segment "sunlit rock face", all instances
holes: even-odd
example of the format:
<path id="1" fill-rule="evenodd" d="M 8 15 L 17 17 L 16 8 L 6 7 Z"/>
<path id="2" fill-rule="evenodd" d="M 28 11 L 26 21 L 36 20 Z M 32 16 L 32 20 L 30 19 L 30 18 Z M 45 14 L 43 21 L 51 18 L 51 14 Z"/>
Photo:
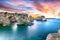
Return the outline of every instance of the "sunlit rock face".
<path id="1" fill-rule="evenodd" d="M 60 30 L 58 30 L 58 33 L 54 33 L 48 34 L 47 38 L 45 39 L 48 40 L 60 40 Z"/>
<path id="2" fill-rule="evenodd" d="M 8 18 L 3 16 L 4 15 L 0 15 L 0 23 L 4 24 L 2 25 L 5 26 L 10 24 L 10 22 Z"/>

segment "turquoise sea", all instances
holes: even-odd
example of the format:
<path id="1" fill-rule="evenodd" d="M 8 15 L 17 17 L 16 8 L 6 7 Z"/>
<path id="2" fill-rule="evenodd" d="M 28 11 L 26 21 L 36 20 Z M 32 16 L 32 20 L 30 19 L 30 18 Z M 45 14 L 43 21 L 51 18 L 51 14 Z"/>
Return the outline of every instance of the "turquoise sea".
<path id="1" fill-rule="evenodd" d="M 57 33 L 58 31 L 58 26 L 60 26 L 60 19 L 51 18 L 53 19 L 47 19 L 47 21 L 36 21 L 35 19 L 33 23 L 35 24 L 31 26 L 23 26 L 25 25 L 21 26 L 16 24 L 16 23 L 12 25 L 6 26 L 2 27 L 4 26 L 0 26 L 0 40 L 46 40 L 47 35 L 50 33 Z"/>

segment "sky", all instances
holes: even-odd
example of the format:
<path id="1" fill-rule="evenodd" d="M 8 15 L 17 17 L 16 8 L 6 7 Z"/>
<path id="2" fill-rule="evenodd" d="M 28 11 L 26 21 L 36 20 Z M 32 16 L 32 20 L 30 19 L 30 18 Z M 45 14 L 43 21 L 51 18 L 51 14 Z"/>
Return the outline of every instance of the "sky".
<path id="1" fill-rule="evenodd" d="M 60 11 L 59 12 L 60 8 L 60 0 L 0 0 L 0 11 L 3 11 L 1 10 L 5 11 L 9 11 L 20 12 L 21 10 L 32 11 L 32 10 L 35 11 L 37 10 L 38 11 L 46 13 L 55 14 L 59 13 Z"/>

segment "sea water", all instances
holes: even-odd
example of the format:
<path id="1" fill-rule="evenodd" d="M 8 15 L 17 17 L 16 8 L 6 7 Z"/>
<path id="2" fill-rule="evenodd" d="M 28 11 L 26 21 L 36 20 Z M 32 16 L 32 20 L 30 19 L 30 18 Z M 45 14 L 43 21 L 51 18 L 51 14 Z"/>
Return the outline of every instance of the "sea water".
<path id="1" fill-rule="evenodd" d="M 34 20 L 34 25 L 30 26 L 19 26 L 16 24 L 15 23 L 15 27 L 12 27 L 10 24 L 10 26 L 0 27 L 0 40 L 46 40 L 47 35 L 50 33 L 57 33 L 58 31 L 58 26 L 60 26 L 60 19 L 47 19 L 47 21 L 38 21 Z M 12 28 L 16 28 L 14 29 Z M 14 30 L 16 31 L 13 31 Z"/>

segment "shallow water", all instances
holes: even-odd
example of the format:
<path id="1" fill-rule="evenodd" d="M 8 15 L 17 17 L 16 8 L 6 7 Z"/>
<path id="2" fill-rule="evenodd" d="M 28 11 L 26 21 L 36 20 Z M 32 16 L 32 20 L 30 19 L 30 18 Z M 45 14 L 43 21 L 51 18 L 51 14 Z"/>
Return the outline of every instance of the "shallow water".
<path id="1" fill-rule="evenodd" d="M 22 26 L 14 24 L 13 26 L 9 25 L 11 26 L 0 27 L 0 40 L 45 40 L 47 35 L 50 33 L 54 33 L 58 32 L 58 27 L 60 24 L 60 19 L 47 19 L 47 21 L 36 21 L 35 19 L 34 24 L 35 25 L 29 26 Z"/>

